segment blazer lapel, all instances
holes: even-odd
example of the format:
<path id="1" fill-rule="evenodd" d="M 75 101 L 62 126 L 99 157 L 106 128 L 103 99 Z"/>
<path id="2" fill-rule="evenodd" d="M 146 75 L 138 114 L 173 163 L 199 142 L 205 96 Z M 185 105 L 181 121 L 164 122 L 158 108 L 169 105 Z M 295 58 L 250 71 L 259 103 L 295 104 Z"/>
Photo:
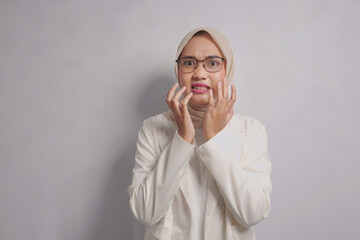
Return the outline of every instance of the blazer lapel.
<path id="1" fill-rule="evenodd" d="M 187 170 L 182 179 L 180 184 L 180 188 L 183 193 L 188 205 L 189 207 L 190 205 L 189 192 L 188 188 L 189 180 L 188 181 L 189 175 L 188 170 Z"/>
<path id="2" fill-rule="evenodd" d="M 209 174 L 208 191 L 206 205 L 205 211 L 204 228 L 204 233 L 205 239 L 207 239 L 207 235 L 206 237 L 207 232 L 210 232 L 207 229 L 211 221 L 212 216 L 217 205 L 219 200 L 219 198 L 221 195 L 218 189 L 215 179 L 210 175 Z"/>

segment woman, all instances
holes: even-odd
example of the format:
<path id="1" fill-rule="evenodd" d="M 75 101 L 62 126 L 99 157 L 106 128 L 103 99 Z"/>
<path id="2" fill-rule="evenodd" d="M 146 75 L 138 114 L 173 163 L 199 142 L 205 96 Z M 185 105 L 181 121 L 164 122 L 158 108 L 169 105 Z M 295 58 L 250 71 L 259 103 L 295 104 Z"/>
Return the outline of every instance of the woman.
<path id="1" fill-rule="evenodd" d="M 186 35 L 180 44 L 176 56 L 175 71 L 178 81 L 168 92 L 166 100 L 170 110 L 145 120 L 139 132 L 132 183 L 128 188 L 131 210 L 138 221 L 146 226 L 145 239 L 190 239 L 194 240 L 207 239 L 238 239 L 251 240 L 255 239 L 254 225 L 267 217 L 270 210 L 270 196 L 272 187 L 270 178 L 271 166 L 268 151 L 265 126 L 256 119 L 233 113 L 233 105 L 236 99 L 236 87 L 231 84 L 231 96 L 228 92 L 228 86 L 232 79 L 234 70 L 232 50 L 226 38 L 219 32 L 210 28 L 198 28 Z M 180 90 L 176 92 L 177 85 L 180 85 Z"/>

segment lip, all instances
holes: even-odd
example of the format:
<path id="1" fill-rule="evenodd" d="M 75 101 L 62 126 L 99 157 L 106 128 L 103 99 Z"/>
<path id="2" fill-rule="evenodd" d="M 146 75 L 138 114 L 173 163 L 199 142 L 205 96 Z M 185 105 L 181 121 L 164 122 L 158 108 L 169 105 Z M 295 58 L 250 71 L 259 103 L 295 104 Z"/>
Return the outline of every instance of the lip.
<path id="1" fill-rule="evenodd" d="M 210 88 L 208 85 L 200 83 L 196 83 L 191 86 L 192 88 L 191 92 L 195 94 L 203 94 L 209 92 Z M 207 89 L 194 89 L 198 87 L 202 87 Z"/>
<path id="2" fill-rule="evenodd" d="M 196 83 L 191 86 L 193 87 L 203 87 L 210 88 L 208 85 L 201 83 Z"/>

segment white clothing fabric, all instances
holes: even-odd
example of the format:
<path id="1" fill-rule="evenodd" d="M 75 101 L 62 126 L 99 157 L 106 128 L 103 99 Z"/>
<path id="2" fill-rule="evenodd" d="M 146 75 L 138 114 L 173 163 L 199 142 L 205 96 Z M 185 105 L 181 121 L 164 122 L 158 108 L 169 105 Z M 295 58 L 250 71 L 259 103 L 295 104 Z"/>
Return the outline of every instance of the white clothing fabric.
<path id="1" fill-rule="evenodd" d="M 189 202 L 191 213 L 191 217 L 190 240 L 197 240 L 204 239 L 203 232 L 204 227 L 205 209 L 206 202 L 209 172 L 208 170 L 197 154 L 194 154 L 190 160 L 189 165 L 189 198 L 190 202 Z M 195 129 L 195 147 L 198 147 L 205 142 L 205 138 L 203 134 L 202 129 Z"/>
<path id="2" fill-rule="evenodd" d="M 268 150 L 266 129 L 262 123 L 256 119 L 235 114 L 225 128 L 208 141 L 198 146 L 186 142 L 178 135 L 176 123 L 170 120 L 163 114 L 159 114 L 144 121 L 139 133 L 132 182 L 128 189 L 131 210 L 138 221 L 146 226 L 145 240 L 165 239 L 172 239 L 181 240 L 190 238 L 194 211 L 191 207 L 196 196 L 192 192 L 190 185 L 189 170 L 190 161 L 196 154 L 209 171 L 204 211 L 203 232 L 204 239 L 209 240 L 227 239 L 232 240 L 255 240 L 254 225 L 268 216 L 270 209 L 270 198 L 272 187 L 270 178 L 271 166 Z"/>

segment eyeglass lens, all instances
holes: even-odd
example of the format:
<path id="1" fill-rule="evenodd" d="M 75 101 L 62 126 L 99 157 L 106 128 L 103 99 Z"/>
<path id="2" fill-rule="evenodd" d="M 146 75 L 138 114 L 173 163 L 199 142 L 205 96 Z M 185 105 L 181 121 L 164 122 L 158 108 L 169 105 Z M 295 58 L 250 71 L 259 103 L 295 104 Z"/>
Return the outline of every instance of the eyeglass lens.
<path id="1" fill-rule="evenodd" d="M 199 62 L 203 62 L 205 70 L 209 72 L 216 72 L 221 70 L 223 62 L 223 59 L 218 57 L 212 57 L 203 60 L 187 59 L 180 59 L 179 62 L 179 67 L 180 71 L 188 73 L 192 72 L 196 69 L 198 61 Z"/>

